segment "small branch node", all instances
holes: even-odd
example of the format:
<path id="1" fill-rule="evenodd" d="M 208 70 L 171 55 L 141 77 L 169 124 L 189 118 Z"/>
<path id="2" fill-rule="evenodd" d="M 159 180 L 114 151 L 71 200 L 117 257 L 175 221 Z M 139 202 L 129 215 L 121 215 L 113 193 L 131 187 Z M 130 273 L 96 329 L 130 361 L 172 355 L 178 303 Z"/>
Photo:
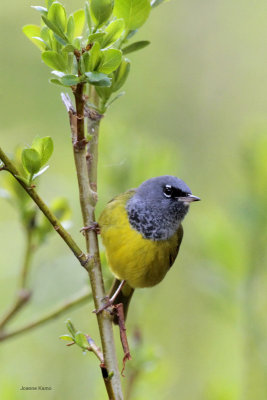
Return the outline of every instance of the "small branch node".
<path id="1" fill-rule="evenodd" d="M 30 298 L 32 294 L 32 292 L 27 289 L 26 289 L 23 288 L 18 291 L 18 298 L 23 302 L 27 302 Z"/>
<path id="2" fill-rule="evenodd" d="M 101 120 L 104 116 L 104 114 L 100 114 L 98 111 L 87 106 L 85 106 L 84 109 L 84 116 L 85 116 L 91 120 L 93 121 L 97 121 Z"/>
<path id="3" fill-rule="evenodd" d="M 67 343 L 66 346 L 71 346 L 75 344 L 74 340 L 73 342 Z"/>
<path id="4" fill-rule="evenodd" d="M 101 350 L 96 344 L 94 340 L 88 335 L 85 335 L 88 343 L 89 344 L 88 351 L 92 351 L 97 357 L 104 366 L 104 358 L 103 354 Z"/>
<path id="5" fill-rule="evenodd" d="M 74 150 L 75 152 L 79 152 L 79 151 L 83 150 L 88 142 L 84 137 L 82 140 L 74 140 L 73 143 Z"/>

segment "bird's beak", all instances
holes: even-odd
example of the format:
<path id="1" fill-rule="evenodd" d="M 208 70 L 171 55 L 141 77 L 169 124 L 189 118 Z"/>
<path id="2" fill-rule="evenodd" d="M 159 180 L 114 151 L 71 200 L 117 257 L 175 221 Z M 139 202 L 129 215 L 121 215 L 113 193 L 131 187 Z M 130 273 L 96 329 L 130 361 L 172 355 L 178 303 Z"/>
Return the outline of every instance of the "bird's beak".
<path id="1" fill-rule="evenodd" d="M 191 194 L 190 194 L 185 197 L 179 197 L 179 200 L 184 202 L 186 203 L 190 203 L 195 201 L 199 201 L 202 200 L 198 197 Z"/>

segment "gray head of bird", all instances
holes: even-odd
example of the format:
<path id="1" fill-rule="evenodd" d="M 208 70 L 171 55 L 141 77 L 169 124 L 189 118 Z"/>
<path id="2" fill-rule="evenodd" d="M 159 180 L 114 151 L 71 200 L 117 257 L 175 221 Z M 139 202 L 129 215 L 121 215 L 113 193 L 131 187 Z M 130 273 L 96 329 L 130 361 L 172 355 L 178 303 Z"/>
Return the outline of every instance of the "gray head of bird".
<path id="1" fill-rule="evenodd" d="M 200 201 L 199 197 L 193 195 L 190 189 L 184 181 L 174 176 L 166 175 L 149 179 L 144 182 L 136 189 L 134 194 L 127 203 L 126 207 L 131 227 L 141 233 L 144 238 L 155 240 L 165 240 L 172 236 L 177 230 L 188 211 L 191 202 Z"/>

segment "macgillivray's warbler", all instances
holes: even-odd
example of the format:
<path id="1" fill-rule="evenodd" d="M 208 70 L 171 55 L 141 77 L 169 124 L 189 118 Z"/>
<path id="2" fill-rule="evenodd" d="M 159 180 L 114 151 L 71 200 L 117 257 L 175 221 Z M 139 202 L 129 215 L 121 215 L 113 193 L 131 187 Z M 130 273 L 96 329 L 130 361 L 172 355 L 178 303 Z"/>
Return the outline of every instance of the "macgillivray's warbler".
<path id="1" fill-rule="evenodd" d="M 162 280 L 176 259 L 183 236 L 183 229 L 181 223 L 188 211 L 190 202 L 201 200 L 193 195 L 189 187 L 179 178 L 167 175 L 149 179 L 142 183 L 138 188 L 129 190 L 111 200 L 101 214 L 98 222 L 103 243 L 105 247 L 108 263 L 116 278 L 109 294 L 111 300 L 109 305 L 123 303 L 125 319 L 127 314 L 129 303 L 135 288 L 153 287 Z M 114 317 L 114 323 L 118 322 Z"/>

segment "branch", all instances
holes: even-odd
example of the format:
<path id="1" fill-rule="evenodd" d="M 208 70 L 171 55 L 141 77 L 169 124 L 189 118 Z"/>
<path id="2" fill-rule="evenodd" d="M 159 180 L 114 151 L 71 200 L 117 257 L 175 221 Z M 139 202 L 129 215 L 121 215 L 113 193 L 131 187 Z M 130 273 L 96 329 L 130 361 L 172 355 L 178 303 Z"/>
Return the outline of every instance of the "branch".
<path id="1" fill-rule="evenodd" d="M 115 397 L 115 396 L 111 382 L 112 376 L 113 375 L 109 376 L 107 369 L 105 366 L 103 353 L 102 353 L 100 348 L 98 347 L 94 341 L 89 335 L 85 335 L 88 342 L 89 346 L 87 349 L 88 351 L 92 351 L 100 361 L 100 366 L 102 375 L 106 388 L 109 398 L 110 399 L 116 398 Z"/>
<path id="2" fill-rule="evenodd" d="M 5 333 L 0 332 L 0 342 L 10 338 L 18 335 L 25 332 L 33 329 L 57 317 L 68 310 L 84 302 L 92 299 L 92 295 L 90 291 L 86 288 L 86 290 L 84 289 L 67 300 L 58 305 L 55 309 L 43 315 L 43 317 L 37 319 L 11 332 Z"/>
<path id="3" fill-rule="evenodd" d="M 76 145 L 78 139 L 81 135 L 78 131 L 80 125 L 68 95 L 62 94 L 62 99 L 68 111 L 72 136 L 73 150 L 78 182 L 81 208 L 83 219 L 83 223 L 85 227 L 90 227 L 94 225 L 95 221 L 95 215 L 94 211 L 97 200 L 97 196 L 91 184 L 90 177 L 90 170 L 88 174 L 86 158 L 86 149 L 82 146 Z M 109 377 L 113 372 L 113 377 L 110 381 L 114 395 L 110 398 L 110 392 L 107 393 L 110 399 L 118 400 L 123 399 L 119 372 L 113 333 L 112 318 L 106 310 L 97 315 L 99 329 L 104 357 L 104 364 Z M 104 304 L 102 302 L 105 298 L 105 291 L 101 268 L 97 234 L 94 229 L 84 229 L 87 250 L 91 263 L 88 271 L 90 279 L 95 308 L 98 309 Z M 92 162 L 97 164 L 97 158 L 94 157 Z M 96 184 L 96 178 L 94 183 Z"/>
<path id="4" fill-rule="evenodd" d="M 32 186 L 28 186 L 24 181 L 20 179 L 20 176 L 18 171 L 12 162 L 0 147 L 0 158 L 4 164 L 6 170 L 11 173 L 18 182 L 29 195 L 33 200 L 49 221 L 52 225 L 56 231 L 62 238 L 68 246 L 72 251 L 81 264 L 85 269 L 89 268 L 90 261 L 88 258 L 76 243 L 71 236 L 63 227 L 59 221 L 56 217 L 50 210 Z"/>
<path id="5" fill-rule="evenodd" d="M 87 131 L 89 139 L 87 146 L 86 160 L 87 162 L 88 176 L 91 188 L 95 191 L 97 191 L 97 176 L 98 154 L 98 147 L 99 127 L 100 121 L 103 116 L 95 110 L 86 107 L 86 116 L 88 117 L 87 121 Z"/>
<path id="6" fill-rule="evenodd" d="M 11 320 L 23 306 L 27 304 L 31 296 L 31 292 L 26 285 L 26 281 L 33 253 L 33 242 L 32 244 L 33 236 L 33 228 L 31 225 L 26 228 L 27 237 L 25 254 L 20 273 L 19 282 L 19 286 L 14 303 L 13 304 L 3 317 L 0 322 L 0 331 L 3 330 L 4 326 Z"/>
<path id="7" fill-rule="evenodd" d="M 18 293 L 14 303 L 11 307 L 6 313 L 0 322 L 0 332 L 2 331 L 5 326 L 18 311 L 27 303 L 31 296 L 31 292 L 29 290 L 25 289 L 20 289 Z"/>

